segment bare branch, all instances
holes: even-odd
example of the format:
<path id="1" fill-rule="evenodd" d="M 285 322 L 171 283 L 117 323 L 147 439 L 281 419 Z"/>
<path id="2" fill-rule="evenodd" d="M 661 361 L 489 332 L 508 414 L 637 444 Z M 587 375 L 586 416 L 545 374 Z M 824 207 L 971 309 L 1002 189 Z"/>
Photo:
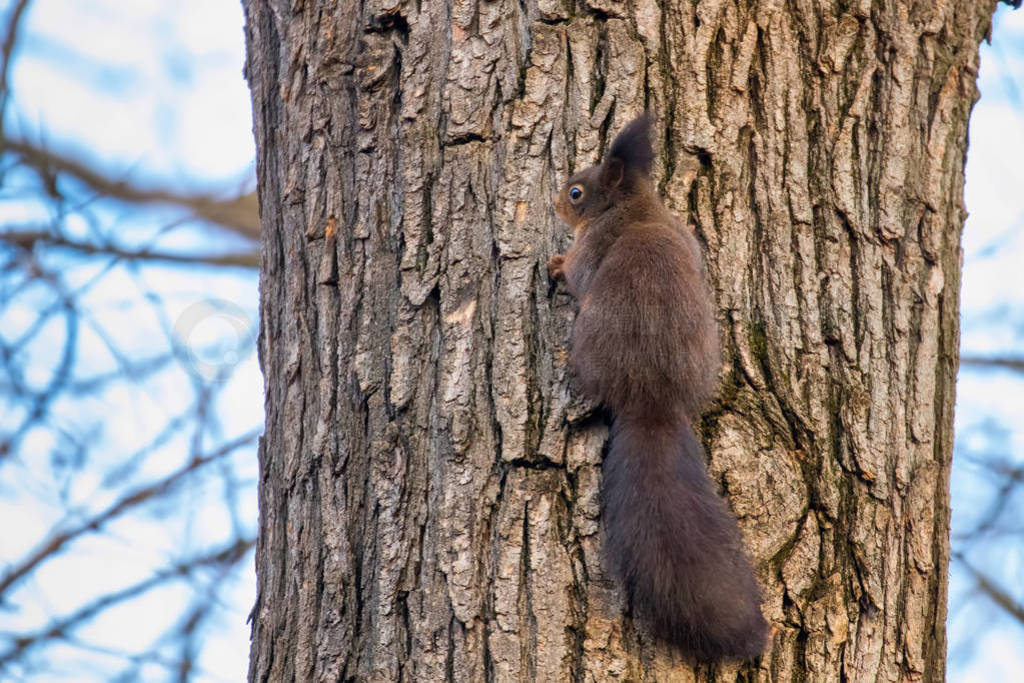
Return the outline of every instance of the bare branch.
<path id="1" fill-rule="evenodd" d="M 190 575 L 197 569 L 209 566 L 231 565 L 237 562 L 253 547 L 255 540 L 251 538 L 241 538 L 234 541 L 229 545 L 200 556 L 192 557 L 172 565 L 157 572 L 150 578 L 120 590 L 105 595 L 64 617 L 56 620 L 40 631 L 15 638 L 12 646 L 0 655 L 0 666 L 17 659 L 27 650 L 58 638 L 64 638 L 75 628 L 111 606 L 136 597 L 156 587 L 174 579 Z"/>
<path id="2" fill-rule="evenodd" d="M 961 366 L 965 366 L 990 369 L 1003 369 L 1024 374 L 1024 358 L 1006 357 L 962 356 L 960 360 Z"/>
<path id="3" fill-rule="evenodd" d="M 0 48 L 0 140 L 3 140 L 3 123 L 9 91 L 8 86 L 8 77 L 10 62 L 17 40 L 20 22 L 29 0 L 19 0 L 12 10 L 7 24 L 5 38 L 3 44 Z"/>
<path id="4" fill-rule="evenodd" d="M 142 204 L 169 204 L 190 210 L 196 217 L 212 222 L 251 239 L 259 238 L 259 220 L 257 199 L 254 192 L 229 199 L 219 199 L 208 195 L 180 193 L 168 190 L 149 190 L 121 180 L 112 179 L 83 163 L 22 141 L 1 139 L 0 148 L 19 156 L 25 164 L 43 173 L 50 174 L 57 172 L 65 173 L 74 177 L 100 194 L 128 202 Z"/>
<path id="5" fill-rule="evenodd" d="M 251 268 L 258 268 L 258 254 L 254 251 L 232 254 L 210 255 L 189 255 L 147 250 L 130 250 L 112 244 L 98 245 L 72 239 L 42 231 L 15 231 L 0 233 L 0 241 L 28 250 L 37 245 L 45 245 L 68 249 L 89 255 L 109 255 L 119 259 L 159 261 L 187 265 L 233 266 Z"/>
<path id="6" fill-rule="evenodd" d="M 972 566 L 963 555 L 954 554 L 954 558 L 962 564 L 977 582 L 977 588 L 1009 615 L 1024 625 L 1024 604 L 1017 602 L 1015 598 L 995 583 L 986 575 Z"/>
<path id="7" fill-rule="evenodd" d="M 0 602 L 8 590 L 41 563 L 54 555 L 71 541 L 87 533 L 97 531 L 112 519 L 137 506 L 154 498 L 165 494 L 172 489 L 189 474 L 214 461 L 255 440 L 258 432 L 251 432 L 235 440 L 226 443 L 210 454 L 194 458 L 184 466 L 168 476 L 154 483 L 142 487 L 128 494 L 103 511 L 75 527 L 55 534 L 21 562 L 9 568 L 0 579 Z"/>

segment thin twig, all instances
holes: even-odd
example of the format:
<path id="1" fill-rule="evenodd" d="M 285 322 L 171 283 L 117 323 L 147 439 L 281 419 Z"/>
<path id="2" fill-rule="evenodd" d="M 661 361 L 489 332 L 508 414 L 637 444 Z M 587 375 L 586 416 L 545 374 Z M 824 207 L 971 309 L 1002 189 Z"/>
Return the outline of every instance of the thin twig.
<path id="1" fill-rule="evenodd" d="M 0 601 L 9 589 L 23 578 L 39 564 L 58 553 L 63 547 L 75 539 L 87 533 L 98 531 L 109 521 L 147 501 L 165 494 L 176 486 L 188 475 L 207 464 L 211 463 L 256 439 L 259 432 L 254 431 L 227 443 L 208 455 L 195 458 L 172 474 L 154 483 L 141 487 L 128 494 L 100 513 L 75 527 L 53 535 L 26 558 L 6 571 L 0 581 Z"/>
<path id="2" fill-rule="evenodd" d="M 110 178 L 86 164 L 23 141 L 0 139 L 0 145 L 6 150 L 19 156 L 24 163 L 42 173 L 62 172 L 70 175 L 100 194 L 127 202 L 143 204 L 168 204 L 188 209 L 197 217 L 212 222 L 251 239 L 256 239 L 259 234 L 259 221 L 257 200 L 254 192 L 228 199 L 220 199 L 206 195 L 180 193 L 168 190 L 153 190 L 140 187 L 134 184 Z"/>
<path id="3" fill-rule="evenodd" d="M 99 245 L 74 240 L 47 232 L 37 231 L 14 231 L 0 233 L 0 241 L 28 250 L 38 245 L 44 245 L 73 250 L 88 255 L 107 255 L 126 260 L 140 260 L 157 261 L 187 265 L 233 266 L 251 268 L 258 268 L 258 255 L 255 251 L 232 254 L 200 255 L 189 255 L 149 250 L 132 250 L 109 244 Z"/>
<path id="4" fill-rule="evenodd" d="M 1016 357 L 994 357 L 972 356 L 962 356 L 960 360 L 961 366 L 967 366 L 980 368 L 997 369 L 1003 369 L 1024 374 L 1024 358 Z"/>
<path id="5" fill-rule="evenodd" d="M 195 570 L 202 567 L 232 564 L 240 560 L 254 546 L 254 539 L 244 538 L 236 540 L 226 547 L 220 548 L 210 553 L 190 558 L 158 571 L 150 578 L 114 592 L 105 595 L 64 617 L 56 620 L 40 631 L 14 638 L 12 646 L 0 655 L 0 666 L 19 658 L 26 650 L 52 640 L 65 637 L 70 631 L 111 606 L 139 596 L 160 585 L 174 579 L 189 575 Z"/>
<path id="6" fill-rule="evenodd" d="M 954 554 L 954 558 L 963 565 L 976 581 L 978 589 L 1009 615 L 1020 623 L 1024 625 L 1024 604 L 1019 603 L 1013 596 L 999 586 L 988 576 L 971 565 L 962 554 Z"/>
<path id="7" fill-rule="evenodd" d="M 8 87 L 8 78 L 10 63 L 17 41 L 20 23 L 24 12 L 30 0 L 19 0 L 12 10 L 7 26 L 6 35 L 3 44 L 0 48 L 0 140 L 4 140 L 3 131 L 3 124 L 9 92 Z M 0 151 L 4 146 L 0 144 Z"/>

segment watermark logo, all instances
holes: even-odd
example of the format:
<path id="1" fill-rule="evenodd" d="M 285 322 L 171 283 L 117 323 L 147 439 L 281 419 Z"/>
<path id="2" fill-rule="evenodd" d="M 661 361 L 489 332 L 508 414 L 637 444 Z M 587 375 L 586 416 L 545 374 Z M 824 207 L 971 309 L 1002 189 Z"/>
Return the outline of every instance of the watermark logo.
<path id="1" fill-rule="evenodd" d="M 207 382 L 225 381 L 235 367 L 251 353 L 256 341 L 256 324 L 250 315 L 238 305 L 226 300 L 210 298 L 201 300 L 187 307 L 176 320 L 174 327 L 174 336 L 176 351 L 181 358 L 186 369 L 197 378 Z"/>

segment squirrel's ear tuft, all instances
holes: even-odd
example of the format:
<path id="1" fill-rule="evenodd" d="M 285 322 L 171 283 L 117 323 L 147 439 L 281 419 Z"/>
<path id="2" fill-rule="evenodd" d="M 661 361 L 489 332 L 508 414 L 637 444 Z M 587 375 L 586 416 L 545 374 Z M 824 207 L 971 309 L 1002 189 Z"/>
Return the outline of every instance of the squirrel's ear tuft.
<path id="1" fill-rule="evenodd" d="M 646 112 L 625 126 L 614 140 L 604 161 L 604 165 L 619 162 L 626 173 L 635 172 L 647 177 L 652 169 L 654 154 L 651 143 L 650 134 L 652 123 L 652 116 Z"/>

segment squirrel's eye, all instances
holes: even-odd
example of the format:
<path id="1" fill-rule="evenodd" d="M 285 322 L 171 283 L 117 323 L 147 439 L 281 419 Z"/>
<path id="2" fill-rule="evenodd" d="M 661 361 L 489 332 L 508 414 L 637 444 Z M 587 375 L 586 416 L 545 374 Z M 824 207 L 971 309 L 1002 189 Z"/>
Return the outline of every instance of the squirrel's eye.
<path id="1" fill-rule="evenodd" d="M 579 201 L 583 196 L 583 189 L 577 185 L 570 188 L 568 195 L 573 202 Z"/>

